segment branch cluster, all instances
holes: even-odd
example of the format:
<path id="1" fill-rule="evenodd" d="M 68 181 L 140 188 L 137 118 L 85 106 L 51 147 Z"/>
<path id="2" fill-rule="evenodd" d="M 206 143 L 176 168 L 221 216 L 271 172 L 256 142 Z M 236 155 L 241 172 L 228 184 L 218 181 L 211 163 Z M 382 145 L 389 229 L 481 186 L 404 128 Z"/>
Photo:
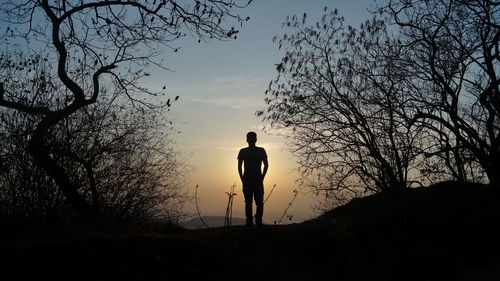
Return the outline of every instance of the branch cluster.
<path id="1" fill-rule="evenodd" d="M 304 177 L 314 190 L 337 200 L 374 192 L 399 189 L 446 179 L 465 181 L 483 181 L 485 175 L 492 184 L 499 183 L 492 167 L 499 168 L 500 132 L 498 69 L 500 59 L 498 45 L 500 35 L 498 6 L 488 1 L 392 1 L 377 10 L 373 19 L 365 22 L 357 29 L 346 25 L 337 10 L 325 8 L 323 17 L 316 23 L 309 25 L 307 15 L 289 17 L 283 25 L 291 32 L 273 40 L 286 53 L 280 63 L 276 65 L 277 78 L 271 81 L 266 94 L 266 108 L 256 113 L 276 128 L 289 128 L 292 150 L 297 155 Z"/>

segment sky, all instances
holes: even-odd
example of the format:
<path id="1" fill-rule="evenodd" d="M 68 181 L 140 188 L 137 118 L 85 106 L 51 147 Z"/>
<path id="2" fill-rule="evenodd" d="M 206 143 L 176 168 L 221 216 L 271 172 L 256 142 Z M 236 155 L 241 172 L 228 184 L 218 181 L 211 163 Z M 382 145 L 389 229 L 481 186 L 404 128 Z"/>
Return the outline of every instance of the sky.
<path id="1" fill-rule="evenodd" d="M 225 192 L 229 191 L 232 185 L 236 184 L 233 208 L 233 217 L 243 217 L 244 203 L 237 168 L 237 156 L 239 149 L 247 146 L 245 136 L 248 131 L 255 131 L 258 136 L 257 146 L 266 148 L 269 161 L 269 171 L 264 183 L 267 192 L 276 187 L 266 203 L 264 213 L 264 223 L 279 221 L 293 196 L 293 190 L 299 189 L 297 198 L 287 212 L 294 218 L 282 222 L 299 222 L 319 215 L 314 209 L 316 195 L 307 193 L 295 183 L 298 177 L 296 161 L 289 151 L 286 139 L 272 130 L 262 130 L 265 125 L 260 118 L 255 116 L 256 111 L 264 108 L 264 93 L 270 81 L 276 77 L 275 64 L 279 62 L 284 55 L 272 41 L 273 37 L 287 32 L 282 26 L 286 16 L 307 14 L 311 23 L 323 16 L 323 7 L 337 8 L 344 17 L 347 24 L 357 27 L 363 22 L 371 17 L 368 11 L 372 4 L 372 0 L 254 0 L 250 6 L 239 12 L 244 17 L 249 16 L 250 20 L 241 27 L 237 40 L 204 42 L 199 43 L 194 39 L 186 39 L 178 43 L 180 50 L 175 55 L 168 53 L 165 58 L 166 64 L 171 71 L 156 71 L 152 74 L 151 83 L 159 85 L 166 83 L 170 95 L 179 95 L 180 99 L 173 107 L 171 114 L 175 121 L 177 134 L 175 138 L 191 169 L 186 192 L 194 196 L 195 186 L 199 186 L 197 198 L 201 215 L 224 216 L 228 197 Z M 194 201 L 186 205 L 186 212 L 195 214 Z"/>
<path id="2" fill-rule="evenodd" d="M 261 118 L 255 116 L 255 111 L 264 109 L 265 92 L 271 80 L 276 78 L 275 64 L 279 63 L 284 54 L 272 40 L 274 36 L 280 36 L 288 31 L 281 27 L 287 16 L 308 14 L 309 22 L 314 23 L 322 16 L 324 7 L 337 8 L 345 18 L 345 23 L 356 27 L 371 17 L 368 11 L 373 4 L 373 0 L 254 0 L 249 6 L 238 11 L 242 18 L 251 17 L 239 30 L 238 40 L 212 41 L 198 43 L 195 38 L 184 38 L 175 42 L 178 52 L 166 50 L 161 58 L 170 71 L 162 69 L 149 69 L 150 76 L 144 82 L 144 86 L 158 89 L 166 84 L 169 96 L 179 96 L 179 100 L 173 104 L 169 117 L 173 120 L 176 132 L 174 138 L 177 146 L 190 169 L 185 192 L 192 197 L 198 184 L 198 204 L 202 215 L 224 216 L 228 198 L 226 192 L 235 184 L 235 193 L 233 208 L 233 217 L 244 217 L 244 201 L 237 169 L 237 154 L 240 149 L 247 146 L 245 138 L 247 132 L 254 131 L 258 134 L 257 146 L 266 148 L 269 161 L 269 170 L 264 183 L 267 196 L 271 189 L 277 185 L 265 205 L 264 223 L 279 221 L 294 195 L 294 190 L 299 190 L 298 196 L 287 212 L 294 219 L 281 222 L 299 222 L 318 216 L 313 207 L 315 203 L 315 195 L 306 193 L 296 182 L 299 178 L 296 161 L 287 146 L 287 140 L 272 129 L 262 130 L 267 124 L 262 123 Z M 185 210 L 188 214 L 195 214 L 195 205 L 193 201 L 187 203 Z"/>

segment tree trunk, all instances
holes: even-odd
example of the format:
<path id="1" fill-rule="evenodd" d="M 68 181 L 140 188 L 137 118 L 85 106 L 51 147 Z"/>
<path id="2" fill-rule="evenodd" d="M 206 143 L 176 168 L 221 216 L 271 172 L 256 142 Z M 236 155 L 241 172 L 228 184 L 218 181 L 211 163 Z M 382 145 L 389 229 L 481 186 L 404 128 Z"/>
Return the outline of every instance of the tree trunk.
<path id="1" fill-rule="evenodd" d="M 46 117 L 38 124 L 28 145 L 28 151 L 33 158 L 36 164 L 43 168 L 52 179 L 54 180 L 61 192 L 76 211 L 85 216 L 89 215 L 90 206 L 83 196 L 78 193 L 77 188 L 71 181 L 65 169 L 58 164 L 50 155 L 49 148 L 45 143 L 45 138 L 49 129 L 54 122 L 54 121 Z"/>
<path id="2" fill-rule="evenodd" d="M 92 211 L 98 213 L 100 209 L 99 196 L 98 190 L 97 189 L 95 176 L 92 167 L 92 161 L 82 161 L 82 164 L 86 170 L 89 181 L 89 187 L 91 192 L 92 204 Z"/>
<path id="3" fill-rule="evenodd" d="M 487 165 L 483 165 L 483 169 L 484 168 L 488 178 L 490 185 L 494 185 L 495 186 L 500 187 L 500 155 L 495 157 L 495 156 L 491 157 L 491 162 Z"/>

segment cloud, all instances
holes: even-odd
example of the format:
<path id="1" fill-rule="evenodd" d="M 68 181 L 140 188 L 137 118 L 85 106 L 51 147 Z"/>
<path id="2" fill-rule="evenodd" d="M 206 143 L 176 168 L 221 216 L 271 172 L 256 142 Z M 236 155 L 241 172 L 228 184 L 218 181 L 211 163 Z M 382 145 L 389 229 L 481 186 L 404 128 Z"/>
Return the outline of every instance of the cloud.
<path id="1" fill-rule="evenodd" d="M 222 107 L 233 109 L 253 109 L 255 110 L 261 107 L 263 103 L 262 100 L 254 97 L 244 96 L 234 96 L 216 97 L 212 97 L 208 94 L 207 97 L 192 97 L 186 98 L 187 101 L 197 103 Z"/>
<path id="2" fill-rule="evenodd" d="M 268 151 L 280 151 L 287 150 L 288 148 L 285 143 L 275 142 L 263 142 L 265 143 L 260 143 L 256 145 L 259 146 L 263 147 Z"/>
<path id="3" fill-rule="evenodd" d="M 240 148 L 241 150 L 241 146 L 234 145 L 234 141 L 233 141 L 226 139 L 206 139 L 202 141 L 196 140 L 191 140 L 186 143 L 186 148 L 192 150 L 211 150 L 216 149 L 214 150 L 235 151 L 239 151 Z"/>
<path id="4" fill-rule="evenodd" d="M 213 77 L 212 82 L 216 85 L 221 86 L 225 88 L 240 88 L 238 89 L 244 88 L 248 89 L 249 88 L 257 88 L 261 89 L 267 84 L 262 77 L 254 76 L 248 75 L 250 76 L 244 76 L 238 75 L 240 76 L 229 76 Z"/>
<path id="5" fill-rule="evenodd" d="M 205 81 L 195 81 L 191 84 L 175 84 L 170 86 L 170 90 L 175 93 L 180 95 L 182 100 L 190 102 L 205 104 L 235 109 L 257 109 L 264 106 L 264 92 L 268 84 L 265 79 L 256 75 L 248 74 L 250 75 L 218 76 L 214 76 L 203 79 Z"/>
<path id="6" fill-rule="evenodd" d="M 209 140 L 211 139 L 203 141 L 191 141 L 186 144 L 186 149 L 193 150 L 211 150 L 213 149 L 223 151 L 238 151 L 246 145 L 241 142 L 235 145 L 235 141 L 225 140 Z M 280 151 L 288 149 L 287 145 L 283 142 L 278 142 L 269 141 L 265 142 L 258 142 L 257 146 L 263 147 L 267 150 Z"/>
<path id="7" fill-rule="evenodd" d="M 260 125 L 254 125 L 253 124 L 252 129 L 260 131 L 272 136 L 283 137 L 289 137 L 293 135 L 293 132 L 291 128 L 281 127 L 279 127 L 279 128 L 268 125 L 258 124 Z"/>

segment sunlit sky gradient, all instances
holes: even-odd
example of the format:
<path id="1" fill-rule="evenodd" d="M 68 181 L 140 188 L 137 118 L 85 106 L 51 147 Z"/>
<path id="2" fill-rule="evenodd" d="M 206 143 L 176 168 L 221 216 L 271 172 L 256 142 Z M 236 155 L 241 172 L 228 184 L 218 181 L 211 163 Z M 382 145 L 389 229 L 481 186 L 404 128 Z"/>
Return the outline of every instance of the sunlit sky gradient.
<path id="1" fill-rule="evenodd" d="M 310 23 L 314 22 L 322 16 L 324 7 L 337 8 L 348 24 L 355 27 L 371 17 L 368 11 L 374 1 L 365 0 L 254 0 L 250 7 L 240 11 L 244 17 L 250 16 L 251 20 L 245 23 L 241 29 L 237 40 L 204 42 L 198 43 L 191 38 L 177 43 L 181 48 L 179 53 L 166 53 L 166 64 L 173 72 L 153 72 L 151 79 L 159 85 L 166 84 L 171 95 L 180 95 L 180 100 L 173 106 L 172 115 L 176 120 L 176 128 L 180 133 L 176 137 L 179 147 L 189 156 L 188 163 L 193 167 L 187 192 L 194 194 L 195 186 L 199 184 L 198 199 L 201 215 L 224 215 L 227 201 L 226 193 L 235 182 L 237 195 L 234 200 L 233 211 L 234 216 L 243 217 L 243 199 L 240 182 L 237 171 L 237 154 L 239 149 L 246 146 L 245 136 L 248 131 L 255 131 L 258 135 L 257 145 L 265 148 L 268 154 L 270 167 L 265 182 L 266 191 L 270 191 L 273 185 L 278 185 L 265 206 L 264 222 L 270 223 L 279 219 L 293 196 L 293 190 L 298 187 L 295 181 L 298 177 L 295 161 L 288 151 L 285 139 L 271 132 L 267 133 L 262 131 L 263 124 L 255 114 L 256 110 L 264 108 L 264 92 L 267 88 L 269 81 L 276 77 L 275 64 L 279 62 L 283 54 L 271 40 L 276 35 L 280 35 L 287 31 L 281 26 L 287 15 L 307 13 Z M 287 213 L 294 215 L 293 222 L 299 222 L 317 215 L 312 208 L 314 204 L 314 195 L 299 193 L 298 197 Z M 194 203 L 187 206 L 186 211 L 195 213 Z"/>
<path id="2" fill-rule="evenodd" d="M 293 190 L 300 187 L 294 182 L 299 178 L 293 156 L 288 152 L 286 140 L 273 132 L 264 132 L 261 119 L 255 116 L 256 111 L 264 108 L 264 93 L 272 79 L 276 78 L 275 64 L 279 63 L 283 54 L 272 41 L 273 36 L 279 36 L 288 31 L 281 26 L 287 16 L 307 14 L 310 23 L 316 22 L 323 14 L 323 7 L 337 8 L 347 24 L 357 27 L 363 22 L 371 17 L 368 10 L 373 4 L 373 0 L 254 0 L 250 6 L 238 11 L 244 19 L 248 15 L 251 19 L 240 28 L 237 40 L 201 42 L 197 44 L 197 39 L 185 38 L 174 43 L 174 47 L 181 47 L 177 53 L 166 49 L 163 59 L 170 71 L 159 69 L 149 69 L 150 76 L 144 82 L 144 86 L 158 89 L 166 85 L 170 97 L 180 95 L 179 100 L 174 104 L 170 113 L 177 133 L 174 138 L 192 168 L 186 191 L 190 196 L 194 194 L 195 186 L 199 185 L 199 205 L 202 215 L 213 215 L 224 216 L 227 200 L 226 193 L 234 183 L 237 195 L 234 200 L 233 215 L 237 217 L 243 217 L 243 198 L 237 170 L 237 156 L 239 149 L 246 146 L 245 136 L 248 131 L 255 131 L 258 136 L 257 146 L 266 148 L 270 166 L 265 182 L 265 188 L 268 193 L 275 183 L 277 187 L 264 208 L 264 223 L 271 223 L 279 219 L 293 196 Z M 317 216 L 312 207 L 315 201 L 314 194 L 299 193 L 297 199 L 287 213 L 293 215 L 293 222 L 298 222 Z M 186 212 L 195 214 L 194 201 L 186 205 Z"/>

